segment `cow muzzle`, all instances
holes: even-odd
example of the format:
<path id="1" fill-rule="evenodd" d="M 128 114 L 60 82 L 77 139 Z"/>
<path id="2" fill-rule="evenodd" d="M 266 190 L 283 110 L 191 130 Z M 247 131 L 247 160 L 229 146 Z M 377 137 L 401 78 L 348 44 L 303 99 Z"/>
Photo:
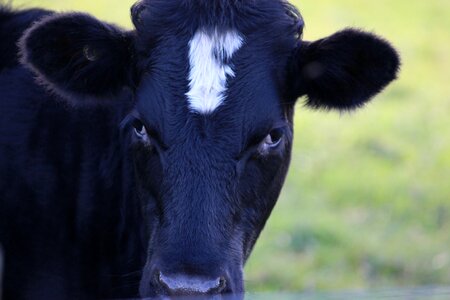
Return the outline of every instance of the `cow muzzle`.
<path id="1" fill-rule="evenodd" d="M 189 276 L 185 274 L 177 274 L 171 275 L 165 274 L 157 270 L 154 276 L 155 282 L 160 290 L 162 290 L 164 294 L 171 296 L 198 296 L 219 294 L 225 290 L 227 282 L 224 276 L 212 278 L 201 276 Z"/>

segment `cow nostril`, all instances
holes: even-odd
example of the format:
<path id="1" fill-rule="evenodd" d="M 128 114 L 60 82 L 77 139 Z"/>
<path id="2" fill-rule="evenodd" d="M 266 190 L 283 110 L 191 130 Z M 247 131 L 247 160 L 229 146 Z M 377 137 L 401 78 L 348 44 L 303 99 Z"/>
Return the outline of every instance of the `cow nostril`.
<path id="1" fill-rule="evenodd" d="M 182 274 L 170 275 L 166 275 L 158 271 L 157 275 L 157 279 L 161 287 L 170 295 L 197 295 L 216 294 L 220 293 L 225 290 L 226 286 L 226 279 L 223 277 L 219 277 L 215 279 L 211 279 L 206 277 L 200 276 L 189 276 Z"/>

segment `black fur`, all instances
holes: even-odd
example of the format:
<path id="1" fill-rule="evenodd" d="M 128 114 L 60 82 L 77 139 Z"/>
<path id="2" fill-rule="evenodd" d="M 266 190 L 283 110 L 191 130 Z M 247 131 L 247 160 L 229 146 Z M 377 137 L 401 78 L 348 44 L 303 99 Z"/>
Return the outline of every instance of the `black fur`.
<path id="1" fill-rule="evenodd" d="M 278 198 L 290 161 L 295 99 L 305 93 L 308 97 L 307 103 L 312 107 L 350 109 L 361 105 L 394 78 L 398 68 L 398 57 L 388 43 L 370 34 L 347 30 L 317 42 L 301 42 L 303 20 L 297 10 L 283 0 L 143 0 L 131 10 L 136 30 L 127 32 L 81 13 L 43 15 L 35 14 L 34 22 L 28 13 L 1 11 L 0 24 L 23 30 L 25 25 L 38 21 L 27 30 L 20 41 L 23 66 L 14 61 L 18 32 L 10 37 L 2 28 L 2 40 L 8 41 L 0 64 L 10 66 L 0 71 L 0 239 L 5 251 L 5 299 L 73 299 L 145 297 L 171 294 L 158 279 L 158 273 L 216 279 L 222 277 L 226 284 L 221 293 L 240 293 L 244 292 L 243 267 Z M 187 101 L 189 62 L 189 42 L 198 30 L 213 31 L 237 30 L 244 38 L 244 44 L 230 60 L 236 76 L 227 80 L 226 101 L 211 114 L 203 115 L 190 111 Z M 279 137 L 280 143 L 270 148 L 262 148 L 268 136 Z M 144 127 L 148 133 L 146 140 L 141 134 Z"/>
<path id="2" fill-rule="evenodd" d="M 386 41 L 372 34 L 353 29 L 349 29 L 338 32 L 329 37 L 313 42 L 301 42 L 293 57 L 293 67 L 290 74 L 292 83 L 291 90 L 295 98 L 307 94 L 307 105 L 314 108 L 336 109 L 345 110 L 353 109 L 361 106 L 382 90 L 386 85 L 396 78 L 399 67 L 399 56 L 391 45 Z"/>
<path id="3" fill-rule="evenodd" d="M 67 110 L 41 87 L 34 84 L 32 75 L 25 68 L 15 68 L 0 73 L 0 243 L 4 246 L 5 256 L 4 299 L 82 299 L 129 296 L 139 278 L 139 269 L 143 263 L 140 228 L 144 229 L 140 217 L 140 205 L 134 196 L 133 171 L 125 141 L 119 144 L 120 133 L 117 120 L 129 110 L 130 96 L 123 95 L 114 108 L 96 108 Z"/>
<path id="4" fill-rule="evenodd" d="M 36 23 L 26 31 L 19 43 L 22 56 L 22 62 L 37 74 L 42 83 L 66 99 L 77 98 L 79 104 L 80 99 L 91 97 L 104 102 L 116 95 L 123 87 L 131 84 L 132 77 L 131 63 L 133 58 L 131 34 L 124 31 L 112 25 L 101 22 L 86 14 L 78 13 L 65 14 L 49 16 Z"/>

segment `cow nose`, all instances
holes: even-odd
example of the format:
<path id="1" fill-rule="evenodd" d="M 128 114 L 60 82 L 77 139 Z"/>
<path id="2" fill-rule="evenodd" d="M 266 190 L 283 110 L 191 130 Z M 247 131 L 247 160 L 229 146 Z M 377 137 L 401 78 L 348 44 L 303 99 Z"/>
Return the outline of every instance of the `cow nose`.
<path id="1" fill-rule="evenodd" d="M 224 277 L 220 277 L 212 279 L 206 277 L 198 276 L 188 276 L 184 274 L 166 275 L 161 272 L 157 272 L 157 279 L 160 286 L 170 295 L 178 295 L 176 296 L 184 295 L 197 295 L 216 294 L 220 293 L 225 289 L 226 285 L 226 281 Z"/>

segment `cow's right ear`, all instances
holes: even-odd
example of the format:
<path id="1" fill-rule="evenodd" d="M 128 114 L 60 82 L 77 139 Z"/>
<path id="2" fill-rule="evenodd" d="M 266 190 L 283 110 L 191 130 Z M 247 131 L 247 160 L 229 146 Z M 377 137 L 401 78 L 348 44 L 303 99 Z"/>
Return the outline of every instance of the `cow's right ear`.
<path id="1" fill-rule="evenodd" d="M 38 22 L 26 31 L 19 42 L 22 63 L 33 71 L 37 76 L 39 81 L 74 105 L 85 103 L 102 103 L 114 98 L 124 87 L 132 84 L 132 34 L 124 31 L 115 26 L 100 21 L 86 14 L 78 13 L 60 14 L 47 17 Z"/>

